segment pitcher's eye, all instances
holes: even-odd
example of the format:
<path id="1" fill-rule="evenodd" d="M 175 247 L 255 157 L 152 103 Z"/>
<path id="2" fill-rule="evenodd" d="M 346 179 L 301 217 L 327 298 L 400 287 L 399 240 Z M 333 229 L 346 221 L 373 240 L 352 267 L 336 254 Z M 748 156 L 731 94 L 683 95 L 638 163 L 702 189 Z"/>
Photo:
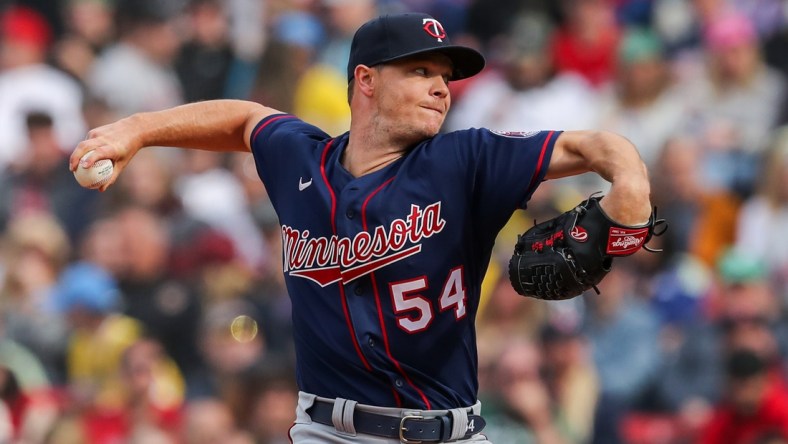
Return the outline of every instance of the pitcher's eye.
<path id="1" fill-rule="evenodd" d="M 425 76 L 427 75 L 427 69 L 425 68 L 417 68 L 413 71 L 420 75 Z"/>

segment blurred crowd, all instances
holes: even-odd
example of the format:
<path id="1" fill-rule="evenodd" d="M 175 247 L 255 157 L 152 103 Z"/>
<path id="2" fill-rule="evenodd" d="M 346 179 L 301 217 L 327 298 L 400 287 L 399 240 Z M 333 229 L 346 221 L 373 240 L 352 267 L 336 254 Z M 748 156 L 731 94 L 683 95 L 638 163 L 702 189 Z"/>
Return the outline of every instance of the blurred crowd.
<path id="1" fill-rule="evenodd" d="M 500 235 L 487 275 L 478 321 L 481 398 L 489 437 L 496 443 L 581 444 L 788 443 L 788 235 L 788 38 L 788 2 L 779 0 L 0 0 L 0 443 L 180 443 L 285 444 L 296 404 L 289 301 L 282 280 L 279 226 L 250 154 L 221 154 L 156 147 L 141 152 L 105 194 L 80 188 L 67 168 L 68 155 L 90 129 L 128 115 L 206 99 L 229 98 L 252 100 L 298 116 L 336 136 L 350 126 L 345 69 L 352 33 L 364 21 L 387 11 L 423 11 L 439 18 L 453 40 L 481 49 L 489 64 L 478 77 L 452 83 L 453 103 L 444 131 L 476 126 L 505 131 L 606 129 L 632 139 L 651 171 L 653 203 L 671 227 L 651 244 L 663 253 L 642 252 L 617 262 L 598 290 L 573 300 L 548 303 L 518 296 L 509 285 L 506 266 L 518 233 L 569 208 L 607 185 L 592 174 L 542 183 L 525 211 L 518 211 Z"/>

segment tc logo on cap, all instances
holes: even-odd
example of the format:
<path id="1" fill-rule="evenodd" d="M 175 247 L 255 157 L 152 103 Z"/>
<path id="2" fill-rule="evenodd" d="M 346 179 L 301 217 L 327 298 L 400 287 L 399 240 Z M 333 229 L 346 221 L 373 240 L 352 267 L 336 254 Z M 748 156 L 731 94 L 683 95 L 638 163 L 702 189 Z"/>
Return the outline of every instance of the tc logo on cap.
<path id="1" fill-rule="evenodd" d="M 439 21 L 433 18 L 423 18 L 423 29 L 431 36 L 435 38 L 440 42 L 444 41 L 442 39 L 446 37 L 446 33 L 443 27 Z"/>
<path id="2" fill-rule="evenodd" d="M 480 52 L 470 47 L 451 44 L 450 38 L 440 22 L 427 14 L 419 13 L 387 14 L 373 19 L 361 26 L 353 36 L 347 70 L 348 81 L 353 80 L 356 67 L 361 64 L 371 67 L 382 63 L 386 63 L 408 57 L 437 52 L 449 58 L 453 66 L 452 80 L 464 79 L 479 73 L 483 68 L 485 63 L 484 58 Z M 424 34 L 417 30 L 420 22 Z"/>

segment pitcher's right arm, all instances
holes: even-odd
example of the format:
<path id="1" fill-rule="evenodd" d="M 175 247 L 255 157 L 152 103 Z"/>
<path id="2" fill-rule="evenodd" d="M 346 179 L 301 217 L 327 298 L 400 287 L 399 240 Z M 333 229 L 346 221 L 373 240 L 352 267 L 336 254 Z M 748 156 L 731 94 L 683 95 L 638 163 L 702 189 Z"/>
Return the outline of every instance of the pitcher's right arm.
<path id="1" fill-rule="evenodd" d="M 83 155 L 91 151 L 83 166 L 88 167 L 100 159 L 111 159 L 114 163 L 113 177 L 99 189 L 103 191 L 113 184 L 124 167 L 140 149 L 149 146 L 167 146 L 224 152 L 237 151 L 251 151 L 250 140 L 251 133 L 258 122 L 268 116 L 280 112 L 254 102 L 238 100 L 213 100 L 187 104 L 161 111 L 138 113 L 103 126 L 91 130 L 85 140 L 79 143 L 71 155 L 69 166 L 72 171 L 76 169 Z"/>

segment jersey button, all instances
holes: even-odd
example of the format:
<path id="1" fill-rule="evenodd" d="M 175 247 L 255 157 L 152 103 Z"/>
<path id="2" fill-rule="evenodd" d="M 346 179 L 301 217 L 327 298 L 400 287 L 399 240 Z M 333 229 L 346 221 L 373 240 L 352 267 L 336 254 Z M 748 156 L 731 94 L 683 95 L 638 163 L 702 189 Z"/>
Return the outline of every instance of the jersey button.
<path id="1" fill-rule="evenodd" d="M 349 209 L 346 211 L 346 215 L 348 219 L 352 219 L 354 218 L 356 213 L 355 212 L 353 209 Z"/>
<path id="2" fill-rule="evenodd" d="M 394 381 L 396 386 L 399 388 L 403 387 L 404 383 L 403 383 L 402 379 L 397 379 Z"/>
<path id="3" fill-rule="evenodd" d="M 369 337 L 368 342 L 369 347 L 374 348 L 375 346 L 375 340 Z"/>
<path id="4" fill-rule="evenodd" d="M 354 292 L 355 295 L 359 295 L 359 296 L 363 294 L 364 293 L 364 289 L 360 285 L 355 287 Z"/>

